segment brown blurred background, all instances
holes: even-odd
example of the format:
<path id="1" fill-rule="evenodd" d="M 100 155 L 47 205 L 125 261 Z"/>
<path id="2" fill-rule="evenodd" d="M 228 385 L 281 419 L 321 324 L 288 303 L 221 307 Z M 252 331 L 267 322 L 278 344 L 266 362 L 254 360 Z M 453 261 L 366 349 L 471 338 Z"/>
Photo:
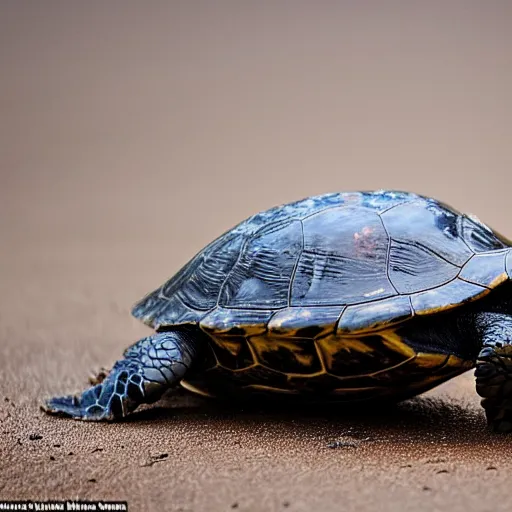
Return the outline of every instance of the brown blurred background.
<path id="1" fill-rule="evenodd" d="M 86 497 L 110 492 L 87 487 L 87 471 L 80 464 L 64 465 L 59 473 L 45 465 L 56 435 L 68 440 L 76 454 L 99 427 L 43 418 L 36 409 L 41 396 L 80 388 L 89 369 L 116 359 L 126 345 L 148 332 L 127 314 L 132 303 L 169 276 L 213 238 L 247 216 L 271 206 L 314 194 L 341 190 L 395 188 L 435 196 L 464 211 L 469 211 L 512 238 L 510 194 L 512 157 L 512 2 L 460 0 L 419 2 L 371 1 L 103 1 L 4 0 L 0 1 L 0 275 L 3 297 L 0 301 L 0 390 L 18 405 L 18 414 L 6 415 L 3 497 L 58 495 L 76 490 Z M 117 484 L 121 497 L 132 491 L 134 503 L 149 509 L 159 501 L 143 500 L 144 489 L 133 487 L 139 476 Z M 54 433 L 30 454 L 15 441 L 37 429 Z M 471 402 L 480 416 L 470 375 L 449 391 Z M 470 509 L 475 497 L 467 490 L 438 502 L 453 511 L 459 503 Z M 300 503 L 308 510 L 315 495 L 313 485 Z M 183 507 L 200 503 L 200 492 L 183 500 Z M 42 475 L 70 473 L 53 480 L 51 491 Z M 425 505 L 420 483 L 415 488 L 418 508 Z M 102 429 L 114 442 L 127 433 Z M 386 498 L 389 481 L 374 479 Z M 269 499 L 266 509 L 282 504 L 284 498 Z M 360 479 L 349 488 L 359 493 L 365 484 Z M 334 499 L 322 503 L 323 510 L 336 509 Z M 229 497 L 217 507 L 222 511 L 236 498 Z M 201 488 L 219 488 L 214 477 Z M 262 505 L 256 494 L 249 510 Z M 157 429 L 146 435 L 158 444 Z M 246 481 L 257 481 L 257 467 Z"/>
<path id="2" fill-rule="evenodd" d="M 507 1 L 374 2 L 342 1 L 211 1 L 89 2 L 5 0 L 0 3 L 0 50 L 2 219 L 11 218 L 1 233 L 10 243 L 27 236 L 74 243 L 97 238 L 100 223 L 105 240 L 162 237 L 185 257 L 219 232 L 260 209 L 308 195 L 337 190 L 396 188 L 437 196 L 464 210 L 474 211 L 498 229 L 508 231 L 512 125 L 512 4 Z"/>

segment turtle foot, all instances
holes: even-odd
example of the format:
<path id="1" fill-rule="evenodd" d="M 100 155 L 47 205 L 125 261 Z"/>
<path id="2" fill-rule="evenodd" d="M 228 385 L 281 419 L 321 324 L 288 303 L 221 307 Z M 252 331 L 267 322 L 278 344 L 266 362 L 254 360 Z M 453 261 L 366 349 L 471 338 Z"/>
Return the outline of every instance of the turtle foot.
<path id="1" fill-rule="evenodd" d="M 152 403 L 159 399 L 163 392 L 179 383 L 192 363 L 197 351 L 197 342 L 186 332 L 177 331 L 157 333 L 134 344 L 125 351 L 125 358 L 116 362 L 110 372 L 102 371 L 90 381 L 93 385 L 82 393 L 75 396 L 62 396 L 48 399 L 42 407 L 45 412 L 89 421 L 115 420 L 125 417 L 143 403 Z"/>
<path id="2" fill-rule="evenodd" d="M 71 418 L 94 421 L 112 420 L 124 417 L 144 400 L 145 393 L 143 380 L 137 364 L 130 361 L 118 361 L 110 373 L 99 383 L 87 389 L 81 394 L 75 396 L 71 395 L 47 399 L 42 409 L 47 413 L 73 417 Z"/>
<path id="3" fill-rule="evenodd" d="M 124 416 L 124 409 L 121 397 L 112 394 L 109 401 L 102 400 L 103 405 L 100 404 L 98 400 L 102 393 L 103 389 L 103 385 L 97 385 L 87 390 L 80 395 L 76 396 L 70 395 L 58 397 L 53 397 L 47 400 L 41 405 L 41 409 L 47 413 L 53 415 L 70 417 L 76 419 L 91 421 L 109 421 Z"/>
<path id="4" fill-rule="evenodd" d="M 479 361 L 475 372 L 477 393 L 483 398 L 481 404 L 486 413 L 487 422 L 495 432 L 502 433 L 508 433 L 512 432 L 512 359 L 508 356 L 499 355 L 493 348 L 487 347 L 479 353 Z"/>
<path id="5" fill-rule="evenodd" d="M 97 410 L 84 409 L 80 404 L 80 400 L 77 396 L 67 395 L 69 396 L 55 397 L 48 399 L 41 405 L 41 409 L 45 412 L 53 415 L 71 417 L 77 419 L 98 421 L 109 419 L 105 413 L 105 409 L 101 408 Z"/>

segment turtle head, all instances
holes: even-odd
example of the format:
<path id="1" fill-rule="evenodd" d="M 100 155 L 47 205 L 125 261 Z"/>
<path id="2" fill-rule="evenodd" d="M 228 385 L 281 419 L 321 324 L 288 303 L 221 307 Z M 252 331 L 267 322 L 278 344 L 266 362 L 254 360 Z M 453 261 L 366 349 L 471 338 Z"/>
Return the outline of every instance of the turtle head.
<path id="1" fill-rule="evenodd" d="M 512 432 L 512 316 L 504 314 L 492 313 L 484 313 L 485 317 L 480 319 L 483 337 L 483 347 L 479 353 L 475 372 L 477 393 L 483 398 L 481 404 L 485 410 L 488 423 L 495 431 L 505 433 Z"/>

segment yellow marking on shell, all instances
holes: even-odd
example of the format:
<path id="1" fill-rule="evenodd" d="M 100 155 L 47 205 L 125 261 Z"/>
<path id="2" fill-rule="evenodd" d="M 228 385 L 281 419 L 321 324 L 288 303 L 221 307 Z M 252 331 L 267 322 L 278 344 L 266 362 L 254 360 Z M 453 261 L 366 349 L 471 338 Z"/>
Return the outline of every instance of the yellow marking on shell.
<path id="1" fill-rule="evenodd" d="M 246 341 L 254 363 L 248 367 L 237 369 L 228 368 L 218 363 L 219 367 L 229 372 L 242 374 L 252 368 L 264 368 L 285 376 L 293 388 L 293 380 L 302 382 L 327 375 L 348 383 L 352 380 L 363 377 L 378 378 L 388 373 L 391 384 L 393 380 L 393 371 L 401 367 L 406 367 L 402 372 L 408 367 L 436 371 L 436 373 L 424 377 L 419 383 L 406 383 L 409 389 L 425 391 L 446 380 L 474 366 L 473 362 L 464 360 L 454 355 L 450 356 L 433 353 L 421 352 L 417 353 L 405 343 L 403 338 L 393 329 L 388 329 L 379 332 L 380 342 L 390 350 L 403 356 L 404 360 L 392 366 L 367 374 L 349 375 L 343 377 L 330 373 L 328 369 L 333 367 L 334 357 L 345 351 L 352 351 L 360 353 L 371 354 L 375 352 L 367 337 L 341 336 L 331 335 L 314 340 L 305 340 L 306 352 L 296 340 L 286 340 L 281 337 L 257 336 Z M 282 348 L 290 352 L 304 369 L 311 368 L 316 359 L 309 343 L 313 343 L 319 362 L 320 370 L 312 373 L 296 373 L 284 372 L 261 363 L 265 360 L 265 353 L 276 351 Z M 231 335 L 221 335 L 216 342 L 234 355 L 238 354 L 244 338 L 239 336 L 240 342 L 231 341 Z M 357 391 L 368 391 L 388 388 L 370 386 L 366 388 L 339 388 L 341 393 L 357 395 Z M 255 384 L 250 386 L 257 389 L 287 393 L 302 393 L 298 390 L 283 390 L 270 386 Z M 398 393 L 398 389 L 390 386 L 389 394 Z"/>
<path id="2" fill-rule="evenodd" d="M 210 398 L 214 398 L 216 396 L 211 394 L 210 394 L 203 390 L 194 386 L 188 382 L 183 380 L 179 384 L 186 390 L 199 395 Z"/>
<path id="3" fill-rule="evenodd" d="M 228 319 L 226 323 L 226 330 L 218 329 L 219 325 L 215 326 L 215 334 L 218 335 L 231 336 L 229 331 L 233 329 L 239 329 L 243 331 L 243 336 L 249 336 L 253 335 L 262 334 L 265 332 L 265 326 L 260 324 L 231 324 Z M 240 335 L 238 334 L 232 334 L 235 335 Z"/>
<path id="4" fill-rule="evenodd" d="M 242 347 L 241 341 L 234 341 L 235 339 L 240 340 L 240 338 L 244 338 L 246 344 L 250 352 L 251 357 L 255 364 L 245 367 L 245 369 L 255 366 L 258 361 L 257 355 L 254 349 L 245 336 L 232 336 L 224 334 L 218 334 L 210 333 L 211 338 L 213 339 L 216 345 L 222 349 L 226 349 L 234 356 L 238 356 Z M 217 362 L 218 366 L 225 368 L 218 360 L 216 353 L 215 355 Z M 231 371 L 237 371 L 235 370 L 228 369 Z"/>
<path id="5" fill-rule="evenodd" d="M 431 369 L 444 366 L 447 363 L 449 356 L 442 354 L 438 354 L 420 352 L 416 354 L 415 361 L 415 365 L 421 368 Z"/>
<path id="6" fill-rule="evenodd" d="M 210 333 L 210 336 L 214 343 L 222 350 L 228 351 L 232 356 L 237 357 L 242 349 L 242 343 L 244 343 L 248 346 L 253 364 L 237 369 L 229 368 L 221 363 L 217 354 L 214 349 L 211 351 L 214 357 L 216 362 L 215 366 L 223 369 L 229 372 L 238 373 L 242 373 L 247 370 L 255 367 L 258 363 L 255 352 L 245 338 L 241 336 L 217 335 Z M 240 340 L 243 339 L 243 342 Z"/>
<path id="7" fill-rule="evenodd" d="M 466 360 L 465 360 L 454 355 L 450 355 L 445 365 L 445 367 L 459 368 L 465 368 L 469 370 L 470 369 L 474 367 L 474 363 L 472 361 Z"/>
<path id="8" fill-rule="evenodd" d="M 346 381 L 357 380 L 363 377 L 377 377 L 382 374 L 390 371 L 405 365 L 415 360 L 415 356 L 400 362 L 395 365 L 387 367 L 381 370 L 366 374 L 361 374 L 345 376 L 341 376 L 331 373 L 330 374 L 328 370 L 324 370 L 308 374 L 303 374 L 285 372 L 288 379 L 294 378 L 295 379 L 307 379 L 324 375 L 329 375 L 329 376 L 341 381 Z"/>
<path id="9" fill-rule="evenodd" d="M 335 336 L 318 339 L 316 343 L 324 357 L 320 357 L 323 369 L 330 375 L 340 380 L 351 380 L 363 377 L 373 377 L 389 371 L 406 364 L 414 360 L 416 355 L 415 351 L 403 342 L 401 337 L 397 335 L 394 331 L 389 330 L 378 333 L 382 338 L 382 343 L 395 352 L 399 353 L 406 358 L 395 365 L 371 373 L 354 375 L 342 377 L 329 372 L 328 368 L 332 368 L 335 356 L 342 351 L 352 351 L 360 353 L 369 354 L 373 353 L 374 349 L 365 342 L 365 337 L 358 338 L 352 337 L 339 337 Z M 308 375 L 315 376 L 317 373 Z M 298 377 L 305 377 L 302 374 Z"/>
<path id="10" fill-rule="evenodd" d="M 289 341 L 281 338 L 277 340 L 265 337 L 253 336 L 248 341 L 249 346 L 254 349 L 256 356 L 255 360 L 261 362 L 264 358 L 263 354 L 266 352 L 275 352 L 283 348 L 291 352 L 299 363 L 304 366 L 310 366 L 313 362 L 313 356 L 310 354 L 304 354 L 300 346 L 293 340 Z"/>
<path id="11" fill-rule="evenodd" d="M 248 370 L 255 368 L 260 368 L 268 370 L 277 374 L 285 375 L 287 379 L 295 379 L 300 378 L 307 379 L 321 376 L 326 374 L 327 372 L 323 370 L 307 374 L 280 371 L 259 362 L 243 368 L 235 369 L 229 368 L 219 363 L 217 367 L 227 371 L 231 373 L 237 374 L 238 373 L 242 374 Z M 330 374 L 331 376 L 336 378 L 341 379 L 340 377 Z"/>
<path id="12" fill-rule="evenodd" d="M 229 368 L 219 363 L 216 366 L 227 371 L 231 373 L 243 373 L 250 369 L 256 368 L 259 367 L 263 367 L 265 366 L 258 363 L 250 365 L 246 367 L 237 369 Z"/>
<path id="13" fill-rule="evenodd" d="M 323 356 L 323 354 L 319 346 L 318 345 L 316 340 L 314 340 L 313 343 L 319 359 L 322 371 L 322 373 L 327 373 L 327 371 Z"/>
<path id="14" fill-rule="evenodd" d="M 413 356 L 395 365 L 394 365 L 372 373 L 359 375 L 359 377 L 377 377 L 382 374 L 383 374 L 400 367 L 406 365 L 415 359 L 415 356 Z"/>
<path id="15" fill-rule="evenodd" d="M 222 344 L 219 343 L 220 339 L 219 340 L 219 341 L 215 339 L 215 342 L 219 347 L 224 348 L 232 355 L 234 356 L 238 356 L 242 348 L 241 344 L 239 341 L 235 341 L 231 340 L 229 336 L 226 336 L 222 337 Z"/>
<path id="16" fill-rule="evenodd" d="M 297 395 L 300 392 L 297 390 L 291 390 L 280 388 L 276 388 L 271 386 L 256 384 L 249 384 L 251 385 L 243 386 L 244 389 L 251 389 L 261 391 L 269 391 L 274 393 L 289 394 Z"/>
<path id="17" fill-rule="evenodd" d="M 245 325 L 240 325 L 240 328 L 243 329 L 245 337 L 246 336 L 252 336 L 264 333 L 266 329 L 265 325 L 257 324 L 243 324 Z"/>
<path id="18" fill-rule="evenodd" d="M 322 398 L 328 399 L 329 395 L 353 395 L 350 400 L 357 399 L 358 393 L 375 391 L 375 395 L 360 399 L 376 399 L 380 396 L 400 394 L 400 391 L 413 390 L 412 395 L 425 392 L 474 366 L 473 362 L 465 360 L 453 355 L 448 356 L 430 353 L 418 353 L 417 355 L 392 367 L 370 374 L 341 377 L 326 373 L 340 381 L 349 381 L 363 377 L 377 377 L 381 374 L 411 363 L 420 363 L 416 366 L 427 369 L 432 369 L 437 372 L 426 376 L 420 381 L 408 382 L 405 389 L 400 389 L 394 386 L 378 386 L 338 388 L 328 389 Z M 244 389 L 251 389 L 275 393 L 299 395 L 303 393 L 300 389 L 293 389 L 279 388 L 262 384 L 249 384 L 241 387 Z M 304 380 L 324 375 L 324 371 L 308 374 L 285 374 L 290 382 L 292 378 Z M 183 380 L 181 386 L 190 391 L 208 397 L 215 396 Z M 243 372 L 249 368 L 237 370 L 228 370 L 232 372 Z M 254 365 L 248 368 L 259 367 L 268 368 L 263 365 Z M 452 370 L 447 372 L 442 370 Z"/>
<path id="19" fill-rule="evenodd" d="M 402 337 L 397 334 L 395 330 L 385 330 L 378 333 L 382 337 L 382 341 L 385 346 L 394 351 L 401 354 L 407 358 L 410 358 L 416 355 L 416 352 L 408 345 L 404 342 Z"/>
<path id="20" fill-rule="evenodd" d="M 449 356 L 440 354 L 430 353 L 416 353 L 409 358 L 394 365 L 371 373 L 346 376 L 344 377 L 333 374 L 326 370 L 308 374 L 285 373 L 288 378 L 302 379 L 306 379 L 319 376 L 326 374 L 341 381 L 345 381 L 356 380 L 363 377 L 377 377 L 382 374 L 386 373 L 411 363 L 420 368 L 429 369 L 440 369 L 448 367 L 452 367 L 455 369 L 471 369 L 474 365 L 471 361 L 467 361 L 452 355 Z M 439 377 L 435 376 L 436 380 Z"/>
<path id="21" fill-rule="evenodd" d="M 339 341 L 339 347 L 337 343 L 332 343 L 335 339 L 335 338 L 331 341 L 330 346 L 332 345 L 336 350 L 337 353 L 341 350 L 352 350 L 361 353 L 370 353 L 374 351 L 372 347 L 368 346 L 368 344 L 364 342 L 364 338 L 345 338 L 341 337 Z"/>
<path id="22" fill-rule="evenodd" d="M 498 276 L 488 285 L 490 289 L 491 288 L 494 288 L 501 284 L 502 283 L 508 280 L 509 278 L 508 274 L 505 272 L 504 272 Z"/>
<path id="23" fill-rule="evenodd" d="M 465 369 L 469 369 L 474 365 L 470 362 L 461 360 L 461 359 L 455 356 L 444 356 L 444 360 L 452 358 L 454 372 L 450 373 L 443 373 L 431 375 L 425 375 L 421 381 L 407 383 L 407 389 L 412 390 L 417 390 L 417 393 L 425 392 L 442 383 L 454 377 L 455 375 L 463 373 Z M 385 391 L 385 394 L 393 395 L 400 391 L 395 387 L 388 387 L 344 388 L 338 388 L 332 391 L 333 393 L 348 394 L 353 391 L 362 391 L 362 392 L 370 390 L 381 391 Z M 439 354 L 429 354 L 425 353 L 420 355 L 429 357 L 433 355 L 434 359 Z M 416 359 L 413 358 L 405 362 L 394 367 L 395 368 Z M 446 363 L 439 368 L 440 369 L 446 368 Z"/>
<path id="24" fill-rule="evenodd" d="M 246 337 L 246 342 L 248 347 L 251 354 L 251 356 L 256 366 L 259 362 L 259 359 L 258 359 L 256 350 L 254 348 L 249 341 L 248 337 L 247 339 Z"/>
<path id="25" fill-rule="evenodd" d="M 329 394 L 354 394 L 371 390 L 372 391 L 385 391 L 389 388 L 379 387 L 365 387 L 361 388 L 336 388 L 329 392 Z"/>
<path id="26" fill-rule="evenodd" d="M 314 377 L 326 374 L 338 380 L 342 381 L 346 381 L 357 380 L 364 377 L 378 377 L 383 374 L 387 373 L 400 367 L 409 365 L 411 363 L 415 363 L 416 358 L 414 356 L 395 365 L 370 373 L 345 376 L 340 376 L 330 373 L 326 369 L 326 372 L 318 372 L 311 374 L 291 374 L 287 373 L 286 375 L 291 377 L 298 378 L 307 378 Z M 422 368 L 431 368 L 428 366 L 418 365 Z M 432 364 L 432 368 L 436 368 L 434 364 Z M 459 367 L 456 364 L 455 367 Z"/>
<path id="27" fill-rule="evenodd" d="M 364 343 L 358 338 L 349 338 L 333 336 L 329 336 L 315 340 L 315 344 L 317 351 L 320 350 L 323 356 L 321 359 L 323 368 L 333 368 L 334 357 L 342 351 L 348 351 L 352 350 L 367 353 L 372 351 L 371 347 Z"/>
<path id="28" fill-rule="evenodd" d="M 326 375 L 326 372 L 323 370 L 321 370 L 316 372 L 307 374 L 295 373 L 289 372 L 283 373 L 287 378 L 288 380 L 295 379 L 308 379 Z M 330 376 L 337 377 L 333 375 L 332 375 Z"/>

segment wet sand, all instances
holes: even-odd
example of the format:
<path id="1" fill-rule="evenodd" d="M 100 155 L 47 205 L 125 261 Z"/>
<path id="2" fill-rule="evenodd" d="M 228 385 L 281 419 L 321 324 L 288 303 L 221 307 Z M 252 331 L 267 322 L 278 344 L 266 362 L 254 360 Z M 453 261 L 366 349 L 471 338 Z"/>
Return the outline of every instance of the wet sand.
<path id="1" fill-rule="evenodd" d="M 131 511 L 317 510 L 322 511 L 510 511 L 510 437 L 488 433 L 470 372 L 417 399 L 393 408 L 349 415 L 337 410 L 287 410 L 233 409 L 187 395 L 167 399 L 118 424 L 91 424 L 47 416 L 38 409 L 43 397 L 81 390 L 89 373 L 116 360 L 128 344 L 151 332 L 128 314 L 132 303 L 166 279 L 208 242 L 250 214 L 280 203 L 327 191 L 384 188 L 406 189 L 437 197 L 464 211 L 471 211 L 510 238 L 511 133 L 510 4 L 503 2 L 432 2 L 416 8 L 390 1 L 361 7 L 358 2 L 284 3 L 236 7 L 236 3 L 157 3 L 146 9 L 132 4 L 75 3 L 4 2 L 0 8 L 1 121 L 0 150 L 0 499 L 127 499 Z"/>

